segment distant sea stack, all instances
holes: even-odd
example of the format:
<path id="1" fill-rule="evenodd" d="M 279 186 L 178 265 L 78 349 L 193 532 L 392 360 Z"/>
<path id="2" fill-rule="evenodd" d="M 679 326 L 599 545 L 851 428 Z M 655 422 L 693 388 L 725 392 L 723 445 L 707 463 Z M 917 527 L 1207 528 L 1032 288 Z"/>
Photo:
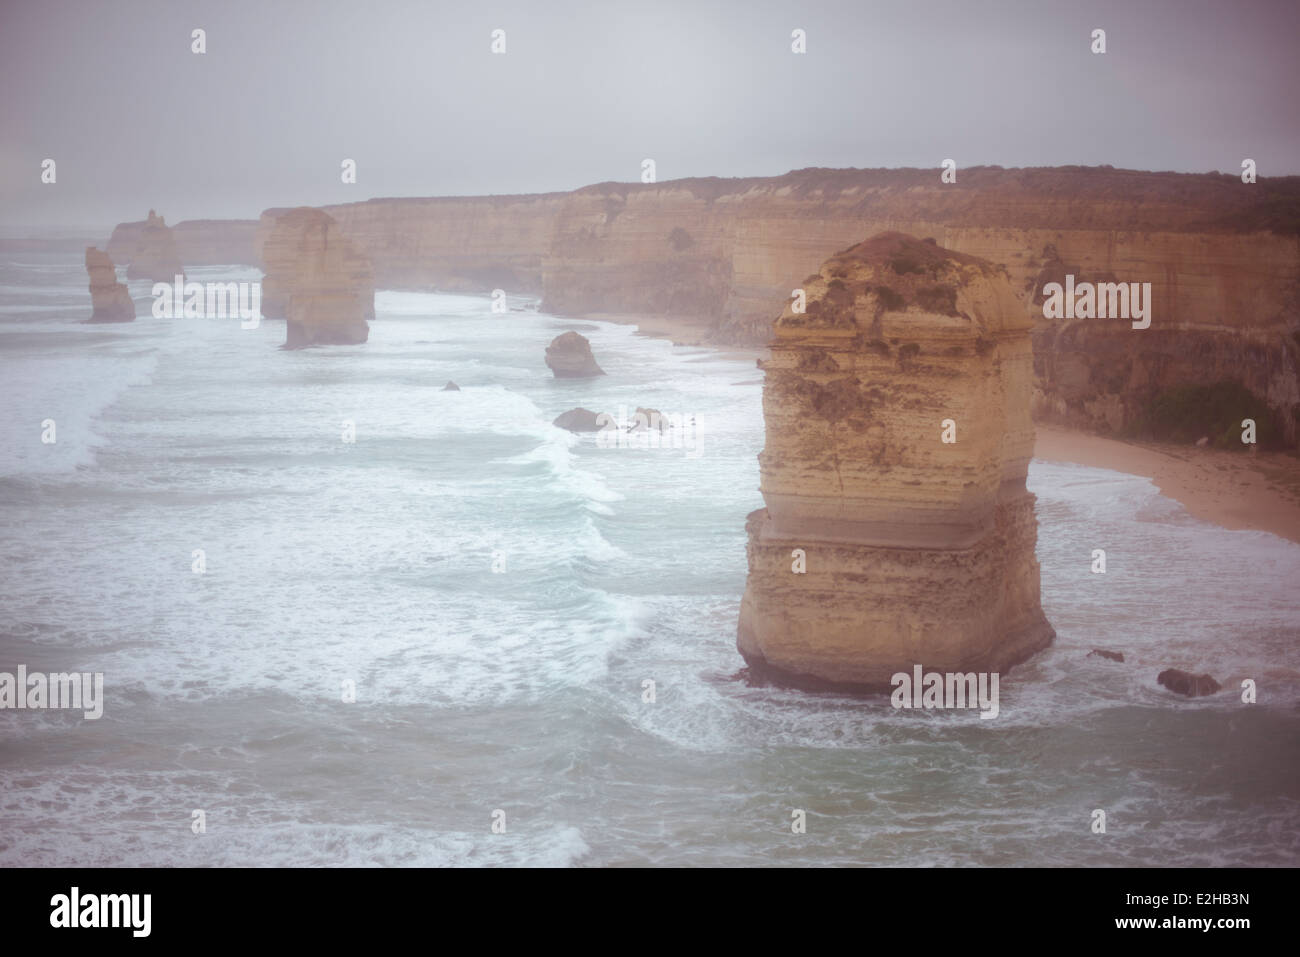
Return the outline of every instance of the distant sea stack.
<path id="1" fill-rule="evenodd" d="M 568 331 L 555 338 L 546 348 L 545 359 L 546 363 L 556 378 L 579 378 L 599 376 L 605 374 L 595 360 L 588 340 L 578 332 Z"/>
<path id="2" fill-rule="evenodd" d="M 89 278 L 89 289 L 92 301 L 92 316 L 88 321 L 94 323 L 135 321 L 135 305 L 125 284 L 117 282 L 114 263 L 108 255 L 94 247 L 87 247 L 85 253 L 85 263 Z"/>
<path id="3" fill-rule="evenodd" d="M 299 207 L 280 215 L 263 248 L 264 267 L 267 273 L 263 281 L 262 306 L 265 318 L 283 317 L 287 320 L 286 349 L 321 344 L 355 344 L 367 341 L 369 328 L 366 320 L 374 315 L 374 290 L 369 261 L 341 236 L 337 225 L 329 215 L 312 207 Z"/>
<path id="4" fill-rule="evenodd" d="M 767 442 L 759 458 L 764 508 L 748 516 L 748 579 L 738 627 L 738 647 L 753 672 L 789 685 L 870 692 L 890 690 L 891 675 L 922 665 L 926 671 L 1003 672 L 1050 644 L 1055 636 L 1041 609 L 1033 495 L 1024 486 L 1034 438 L 1029 412 L 1032 372 L 1029 319 L 1004 270 L 988 262 L 898 233 L 882 233 L 834 256 L 803 283 L 807 310 L 796 314 L 793 302 L 775 324 L 763 395 Z"/>
<path id="5" fill-rule="evenodd" d="M 147 219 L 136 233 L 134 247 L 130 255 L 127 270 L 127 279 L 144 279 L 156 282 L 172 282 L 177 275 L 183 275 L 184 269 L 170 228 L 166 226 L 164 218 L 150 210 Z"/>
<path id="6" fill-rule="evenodd" d="M 188 220 L 169 228 L 181 263 L 186 266 L 215 265 L 260 265 L 254 241 L 258 225 L 257 220 Z M 117 224 L 108 242 L 107 252 L 118 264 L 131 263 L 142 234 L 149 220 Z"/>

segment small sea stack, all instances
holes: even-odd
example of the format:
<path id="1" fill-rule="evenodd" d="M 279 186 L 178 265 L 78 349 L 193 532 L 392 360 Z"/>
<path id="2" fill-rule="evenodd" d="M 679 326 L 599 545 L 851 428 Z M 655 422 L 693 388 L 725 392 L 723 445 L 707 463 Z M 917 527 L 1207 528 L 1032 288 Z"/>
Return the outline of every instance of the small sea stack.
<path id="1" fill-rule="evenodd" d="M 108 254 L 93 247 L 87 247 L 85 254 L 85 264 L 89 278 L 89 287 L 92 303 L 92 314 L 88 322 L 95 323 L 130 322 L 136 318 L 135 305 L 126 286 L 116 280 L 115 266 Z"/>
<path id="2" fill-rule="evenodd" d="M 1028 413 L 1032 373 L 1028 316 L 1001 267 L 898 233 L 883 233 L 836 255 L 805 281 L 806 310 L 795 312 L 796 299 L 776 321 L 762 394 L 767 443 L 760 455 L 760 488 L 767 506 L 748 516 L 748 576 L 736 641 L 752 672 L 788 685 L 868 692 L 890 691 L 892 675 L 920 667 L 943 672 L 1002 672 L 1050 644 L 1055 634 L 1040 608 L 1034 497 L 1024 485 L 1035 438 Z"/>
<path id="3" fill-rule="evenodd" d="M 595 361 L 588 338 L 574 331 L 568 331 L 556 337 L 546 348 L 545 359 L 546 363 L 556 378 L 582 378 L 606 375 Z"/>

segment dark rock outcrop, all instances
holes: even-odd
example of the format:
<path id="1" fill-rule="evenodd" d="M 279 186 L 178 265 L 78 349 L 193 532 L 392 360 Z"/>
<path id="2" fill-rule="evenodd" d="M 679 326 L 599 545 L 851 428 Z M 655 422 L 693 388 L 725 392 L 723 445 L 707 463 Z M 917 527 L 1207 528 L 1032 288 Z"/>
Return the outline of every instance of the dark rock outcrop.
<path id="1" fill-rule="evenodd" d="M 1194 675 L 1188 672 L 1177 669 L 1166 669 L 1157 676 L 1158 683 L 1176 693 L 1191 697 L 1205 696 L 1214 694 L 1221 690 L 1221 685 L 1209 674 Z"/>
<path id="2" fill-rule="evenodd" d="M 134 303 L 125 284 L 117 282 L 114 264 L 109 256 L 95 247 L 87 247 L 85 253 L 85 263 L 89 278 L 89 289 L 92 301 L 92 315 L 88 321 L 93 323 L 133 321 L 136 316 Z"/>
<path id="3" fill-rule="evenodd" d="M 599 421 L 601 414 L 579 407 L 563 413 L 554 420 L 552 424 L 557 427 L 573 432 L 597 432 L 602 430 L 603 426 Z"/>
<path id="4" fill-rule="evenodd" d="M 459 386 L 453 381 L 449 380 L 446 384 L 441 391 L 461 391 Z"/>
<path id="5" fill-rule="evenodd" d="M 575 331 L 569 331 L 558 336 L 547 346 L 545 358 L 546 363 L 556 378 L 578 378 L 598 376 L 605 374 L 595 361 L 589 342 L 585 337 Z"/>
<path id="6" fill-rule="evenodd" d="M 1086 656 L 1089 657 L 1097 656 L 1118 662 L 1123 663 L 1125 659 L 1122 653 L 1110 651 L 1102 649 L 1094 649 Z"/>

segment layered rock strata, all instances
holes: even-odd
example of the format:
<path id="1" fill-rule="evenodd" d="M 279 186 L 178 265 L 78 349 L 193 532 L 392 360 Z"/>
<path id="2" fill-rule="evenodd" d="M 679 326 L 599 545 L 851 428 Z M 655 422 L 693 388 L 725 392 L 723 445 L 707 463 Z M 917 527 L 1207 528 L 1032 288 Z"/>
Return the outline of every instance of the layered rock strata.
<path id="1" fill-rule="evenodd" d="M 287 319 L 286 349 L 321 344 L 355 344 L 367 341 L 369 328 L 366 320 L 374 315 L 374 289 L 368 260 L 342 237 L 332 217 L 318 209 L 303 206 L 280 216 L 264 250 L 267 272 L 262 285 L 262 305 L 264 317 Z"/>
<path id="2" fill-rule="evenodd" d="M 92 315 L 88 321 L 93 323 L 134 321 L 136 315 L 134 303 L 126 286 L 117 281 L 114 263 L 108 255 L 94 247 L 87 247 L 85 253 L 85 264 L 89 279 L 89 289 L 92 301 Z"/>
<path id="3" fill-rule="evenodd" d="M 545 350 L 545 362 L 556 378 L 581 378 L 599 376 L 605 374 L 594 359 L 589 340 L 575 331 L 568 331 L 554 338 Z"/>
<path id="4" fill-rule="evenodd" d="M 893 674 L 921 665 L 929 672 L 1002 672 L 1051 643 L 1055 633 L 1040 610 L 1034 499 L 1024 485 L 1034 439 L 1028 404 L 1032 373 L 1028 317 L 1003 268 L 899 233 L 885 233 L 840 252 L 804 281 L 806 312 L 787 308 L 775 325 L 762 398 L 768 439 L 759 459 L 764 507 L 748 516 L 749 575 L 738 627 L 738 648 L 753 671 L 797 686 L 887 691 Z"/>

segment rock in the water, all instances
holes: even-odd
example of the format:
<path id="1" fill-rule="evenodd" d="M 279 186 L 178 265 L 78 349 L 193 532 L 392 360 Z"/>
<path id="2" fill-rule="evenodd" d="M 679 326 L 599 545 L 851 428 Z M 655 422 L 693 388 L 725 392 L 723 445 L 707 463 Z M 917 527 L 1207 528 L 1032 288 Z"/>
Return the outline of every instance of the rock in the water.
<path id="1" fill-rule="evenodd" d="M 1099 656 L 1111 660 L 1123 663 L 1125 659 L 1122 653 L 1110 651 L 1102 649 L 1093 649 L 1086 657 Z"/>
<path id="2" fill-rule="evenodd" d="M 628 432 L 657 431 L 662 432 L 672 427 L 671 423 L 667 417 L 657 409 L 637 407 L 631 422 L 628 427 Z"/>
<path id="3" fill-rule="evenodd" d="M 747 522 L 749 574 L 738 627 L 737 646 L 752 670 L 788 684 L 889 692 L 893 675 L 921 665 L 927 672 L 1002 672 L 1049 645 L 1056 635 L 1041 610 L 1034 499 L 1024 485 L 1034 437 L 1028 413 L 1032 372 L 1028 315 L 1001 267 L 897 233 L 884 233 L 834 256 L 805 283 L 807 310 L 799 315 L 788 306 L 774 328 L 763 393 L 767 445 L 759 457 L 764 508 L 751 513 Z"/>
<path id="4" fill-rule="evenodd" d="M 1158 683 L 1176 693 L 1191 697 L 1205 696 L 1216 693 L 1221 689 L 1221 685 L 1209 674 L 1196 675 L 1177 669 L 1166 669 L 1157 676 Z"/>
<path id="5" fill-rule="evenodd" d="M 173 282 L 176 276 L 184 274 L 183 266 L 170 228 L 166 226 L 164 218 L 150 210 L 146 221 L 138 233 L 127 269 L 127 279 L 146 279 L 156 282 Z"/>
<path id="6" fill-rule="evenodd" d="M 601 431 L 604 426 L 599 420 L 602 415 L 580 407 L 564 412 L 554 420 L 552 425 L 574 432 L 594 432 Z"/>
<path id="7" fill-rule="evenodd" d="M 85 254 L 85 263 L 89 278 L 89 289 L 92 301 L 92 315 L 88 321 L 93 323 L 110 322 L 131 322 L 136 316 L 134 303 L 126 286 L 116 281 L 115 267 L 109 256 L 95 247 L 87 247 Z"/>
<path id="8" fill-rule="evenodd" d="M 443 388 L 442 391 L 460 391 L 460 387 L 453 381 L 449 380 Z"/>
<path id="9" fill-rule="evenodd" d="M 368 259 L 343 238 L 336 222 L 325 212 L 307 206 L 287 211 L 278 218 L 263 251 L 267 275 L 263 282 L 262 314 L 269 319 L 281 313 L 287 321 L 285 348 L 291 349 L 320 344 L 354 344 L 366 342 L 369 329 L 366 318 L 373 315 L 374 288 Z"/>
<path id="10" fill-rule="evenodd" d="M 575 378 L 596 376 L 605 374 L 595 361 L 589 342 L 585 337 L 575 331 L 569 331 L 558 336 L 547 346 L 545 358 L 546 363 L 556 378 Z"/>

